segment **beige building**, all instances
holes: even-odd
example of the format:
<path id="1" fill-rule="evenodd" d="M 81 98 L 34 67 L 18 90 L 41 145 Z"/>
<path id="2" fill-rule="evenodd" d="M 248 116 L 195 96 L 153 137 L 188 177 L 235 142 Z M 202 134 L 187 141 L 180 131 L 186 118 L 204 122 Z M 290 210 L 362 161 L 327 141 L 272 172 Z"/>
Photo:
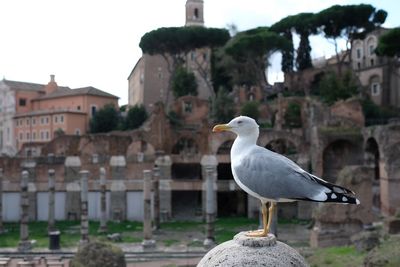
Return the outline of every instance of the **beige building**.
<path id="1" fill-rule="evenodd" d="M 352 61 L 352 67 L 359 79 L 362 86 L 366 89 L 366 93 L 370 95 L 371 99 L 377 104 L 383 106 L 387 106 L 400 107 L 400 61 L 396 58 L 381 57 L 376 55 L 375 50 L 377 46 L 379 38 L 388 29 L 380 28 L 368 34 L 364 40 L 355 40 L 352 45 L 352 53 L 351 57 Z"/>
<path id="2" fill-rule="evenodd" d="M 78 135 L 87 133 L 89 129 L 89 121 L 97 110 L 108 104 L 112 104 L 117 107 L 118 105 L 118 97 L 92 87 L 87 87 L 75 89 L 58 86 L 53 75 L 51 75 L 51 81 L 46 85 L 17 82 L 3 80 L 0 84 L 2 104 L 1 119 L 2 127 L 0 131 L 2 153 L 12 156 L 22 149 L 22 153 L 28 155 L 38 155 L 42 146 L 53 139 L 57 134 Z"/>
<path id="3" fill-rule="evenodd" d="M 168 108 L 170 108 L 174 98 L 172 92 L 168 91 L 168 84 L 171 77 L 166 60 L 160 55 L 155 55 L 143 54 L 131 72 L 128 78 L 128 85 L 129 89 L 128 96 L 128 102 L 129 106 L 144 105 L 148 111 L 153 109 L 155 103 L 160 101 L 167 104 Z M 185 65 L 187 69 L 195 74 L 198 86 L 198 97 L 207 100 L 214 94 L 211 84 L 210 68 L 211 51 L 207 48 L 202 48 L 188 53 L 186 56 Z M 204 6 L 202 0 L 187 0 L 186 5 L 186 19 L 185 26 L 204 26 Z"/>

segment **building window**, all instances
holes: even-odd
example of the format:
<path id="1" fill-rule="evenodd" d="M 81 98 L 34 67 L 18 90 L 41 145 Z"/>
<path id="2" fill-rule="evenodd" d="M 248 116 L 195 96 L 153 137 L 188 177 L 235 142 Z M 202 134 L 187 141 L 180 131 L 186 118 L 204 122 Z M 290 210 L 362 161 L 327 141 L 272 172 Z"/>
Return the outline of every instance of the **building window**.
<path id="1" fill-rule="evenodd" d="M 16 120 L 16 126 L 19 126 L 19 122 L 20 121 Z"/>
<path id="2" fill-rule="evenodd" d="M 96 113 L 96 106 L 91 106 L 91 116 L 93 117 Z"/>
<path id="3" fill-rule="evenodd" d="M 45 118 L 46 124 L 49 124 L 49 117 L 47 117 Z"/>
<path id="4" fill-rule="evenodd" d="M 63 123 L 64 121 L 64 116 L 62 114 L 60 117 L 60 123 Z"/>
<path id="5" fill-rule="evenodd" d="M 380 84 L 376 82 L 374 83 L 372 83 L 371 86 L 371 94 L 374 96 L 380 95 Z"/>
<path id="6" fill-rule="evenodd" d="M 362 51 L 361 48 L 357 48 L 356 51 L 356 55 L 357 59 L 361 59 L 362 55 Z"/>
<path id="7" fill-rule="evenodd" d="M 23 138 L 23 133 L 21 131 L 19 134 L 19 138 L 22 142 Z"/>
<path id="8" fill-rule="evenodd" d="M 32 118 L 32 125 L 35 125 L 36 123 L 36 119 L 34 118 Z"/>
<path id="9" fill-rule="evenodd" d="M 370 65 L 373 66 L 374 66 L 374 59 L 371 59 L 370 61 Z"/>
<path id="10" fill-rule="evenodd" d="M 77 106 L 77 110 L 81 110 L 81 106 Z"/>
<path id="11" fill-rule="evenodd" d="M 19 121 L 20 126 L 24 125 L 23 124 L 23 120 L 21 118 Z"/>
<path id="12" fill-rule="evenodd" d="M 369 53 L 370 55 L 374 55 L 374 53 L 375 49 L 373 45 L 370 45 L 369 48 Z"/>
<path id="13" fill-rule="evenodd" d="M 40 139 L 43 140 L 44 140 L 44 133 L 42 130 L 40 133 Z"/>
<path id="14" fill-rule="evenodd" d="M 58 123 L 58 116 L 55 116 L 54 118 L 54 122 L 57 123 Z"/>
<path id="15" fill-rule="evenodd" d="M 41 123 L 43 126 L 44 122 L 44 117 L 41 117 Z"/>
<path id="16" fill-rule="evenodd" d="M 32 135 L 32 140 L 36 140 L 36 132 L 33 132 Z"/>
<path id="17" fill-rule="evenodd" d="M 26 119 L 26 125 L 29 125 L 30 123 L 29 119 Z"/>
<path id="18" fill-rule="evenodd" d="M 26 140 L 28 140 L 29 142 L 30 138 L 30 133 L 28 132 L 26 132 Z"/>
<path id="19" fill-rule="evenodd" d="M 46 131 L 45 135 L 46 133 L 46 140 L 49 140 L 50 139 L 49 135 L 49 131 Z"/>
<path id="20" fill-rule="evenodd" d="M 80 134 L 81 133 L 79 128 L 78 127 L 75 131 L 75 135 L 79 136 Z"/>
<path id="21" fill-rule="evenodd" d="M 199 18 L 199 11 L 196 7 L 194 10 L 194 18 L 197 19 Z"/>
<path id="22" fill-rule="evenodd" d="M 360 69 L 361 69 L 361 63 L 359 61 L 357 64 L 357 68 Z"/>
<path id="23" fill-rule="evenodd" d="M 185 113 L 192 113 L 192 103 L 190 102 L 184 102 L 183 104 L 183 108 Z"/>
<path id="24" fill-rule="evenodd" d="M 26 106 L 26 99 L 24 98 L 20 98 L 19 101 L 19 106 Z"/>

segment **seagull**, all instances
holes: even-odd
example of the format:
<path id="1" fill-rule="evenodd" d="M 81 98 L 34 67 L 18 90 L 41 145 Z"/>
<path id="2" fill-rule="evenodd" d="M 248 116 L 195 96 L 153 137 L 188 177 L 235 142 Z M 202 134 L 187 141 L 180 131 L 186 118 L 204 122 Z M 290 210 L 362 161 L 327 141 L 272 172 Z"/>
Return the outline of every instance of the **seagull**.
<path id="1" fill-rule="evenodd" d="M 260 199 L 262 206 L 263 229 L 247 232 L 246 235 L 250 237 L 264 237 L 268 235 L 270 229 L 272 217 L 277 202 L 288 202 L 300 200 L 318 202 L 328 202 L 350 204 L 359 204 L 360 202 L 355 196 L 354 192 L 348 189 L 338 185 L 330 183 L 314 175 L 307 172 L 291 160 L 279 154 L 260 146 L 256 145 L 257 140 L 259 136 L 259 127 L 255 120 L 246 116 L 240 116 L 233 119 L 228 124 L 219 124 L 213 127 L 213 132 L 229 131 L 235 133 L 237 136 L 231 148 L 230 154 L 231 158 L 231 168 L 234 179 L 239 186 L 247 193 L 256 198 Z M 267 204 L 270 203 L 267 216 Z"/>

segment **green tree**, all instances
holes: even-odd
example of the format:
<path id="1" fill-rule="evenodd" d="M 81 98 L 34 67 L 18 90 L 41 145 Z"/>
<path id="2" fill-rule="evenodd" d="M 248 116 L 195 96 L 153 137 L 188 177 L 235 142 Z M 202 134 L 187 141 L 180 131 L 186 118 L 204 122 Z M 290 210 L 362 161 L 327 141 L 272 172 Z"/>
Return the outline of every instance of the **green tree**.
<path id="1" fill-rule="evenodd" d="M 309 35 L 317 33 L 317 25 L 315 24 L 314 13 L 299 13 L 299 14 L 288 16 L 276 23 L 271 26 L 271 30 L 283 34 L 288 40 L 292 39 L 292 32 L 295 32 L 300 35 L 300 42 L 297 50 L 296 65 L 297 70 L 303 70 L 312 67 L 312 63 L 310 54 L 311 48 L 309 40 Z M 293 49 L 293 41 L 291 40 L 291 50 L 286 50 L 289 52 L 283 53 L 282 64 L 282 70 L 286 72 L 290 72 L 293 65 L 293 57 L 294 53 Z"/>
<path id="2" fill-rule="evenodd" d="M 253 101 L 249 101 L 242 106 L 241 111 L 241 115 L 250 117 L 257 121 L 259 117 L 259 105 L 257 102 Z"/>
<path id="3" fill-rule="evenodd" d="M 284 116 L 285 124 L 286 127 L 291 128 L 298 128 L 302 126 L 301 115 L 301 107 L 298 103 L 292 102 L 291 101 L 288 106 Z"/>
<path id="4" fill-rule="evenodd" d="M 158 54 L 162 56 L 167 63 L 167 68 L 171 77 L 174 77 L 175 73 L 179 66 L 185 62 L 185 57 L 189 52 L 199 48 L 207 47 L 211 49 L 222 46 L 229 40 L 230 36 L 228 30 L 224 29 L 200 27 L 198 26 L 192 26 L 188 27 L 177 27 L 161 28 L 149 32 L 143 35 L 139 44 L 139 45 L 143 52 L 152 55 Z M 207 65 L 201 64 L 197 64 L 200 75 L 207 75 Z M 172 80 L 170 78 L 166 94 L 167 98 L 165 100 L 168 106 L 169 99 L 168 98 L 170 90 L 172 90 Z M 214 91 L 212 85 L 212 83 L 205 79 L 206 82 L 211 95 L 214 96 Z"/>
<path id="5" fill-rule="evenodd" d="M 120 119 L 119 114 L 116 108 L 111 104 L 107 104 L 102 108 L 98 110 L 92 118 L 89 123 L 91 133 L 103 133 L 112 131 L 117 129 L 119 122 Z"/>
<path id="6" fill-rule="evenodd" d="M 377 54 L 383 56 L 387 56 L 391 57 L 396 56 L 400 56 L 400 27 L 398 27 L 390 30 L 383 34 L 379 39 L 378 45 L 376 49 Z"/>
<path id="7" fill-rule="evenodd" d="M 196 96 L 198 94 L 197 89 L 197 84 L 195 76 L 192 72 L 187 71 L 184 67 L 180 66 L 176 71 L 174 76 L 173 78 L 172 87 L 173 93 L 176 98 L 187 95 L 192 95 Z"/>
<path id="8" fill-rule="evenodd" d="M 265 86 L 267 79 L 265 73 L 265 71 L 268 65 L 268 59 L 270 55 L 279 50 L 287 50 L 290 46 L 290 45 L 286 38 L 276 33 L 271 31 L 266 27 L 259 27 L 254 29 L 249 30 L 239 33 L 226 44 L 225 49 L 226 53 L 234 59 L 233 67 L 237 70 L 237 77 L 235 82 L 241 84 Z"/>
<path id="9" fill-rule="evenodd" d="M 216 98 L 213 104 L 212 112 L 212 116 L 215 121 L 229 121 L 234 117 L 235 113 L 235 107 L 233 99 L 229 94 L 228 90 L 227 90 L 223 87 L 222 87 L 218 90 Z"/>
<path id="10" fill-rule="evenodd" d="M 347 56 L 339 57 L 338 40 L 342 39 L 346 40 L 347 49 L 346 54 L 351 54 L 351 44 L 354 39 L 360 39 L 364 38 L 366 34 L 385 22 L 387 16 L 387 12 L 383 10 L 378 10 L 371 5 L 363 4 L 357 5 L 343 5 L 345 6 L 335 5 L 321 11 L 315 15 L 315 23 L 318 24 L 320 31 L 324 33 L 325 38 L 333 40 L 335 47 L 336 55 L 338 63 L 338 67 L 339 77 L 342 73 L 342 67 L 343 62 Z"/>
<path id="11" fill-rule="evenodd" d="M 350 98 L 358 93 L 358 88 L 350 72 L 346 72 L 343 77 L 339 77 L 334 73 L 332 72 L 325 75 L 321 80 L 319 84 L 319 90 L 322 100 L 330 105 L 339 100 L 344 99 Z"/>
<path id="12" fill-rule="evenodd" d="M 129 130 L 138 128 L 147 120 L 148 116 L 148 115 L 145 108 L 141 105 L 136 105 L 134 106 L 128 110 L 127 116 L 125 120 L 125 124 L 124 128 L 125 130 Z"/>

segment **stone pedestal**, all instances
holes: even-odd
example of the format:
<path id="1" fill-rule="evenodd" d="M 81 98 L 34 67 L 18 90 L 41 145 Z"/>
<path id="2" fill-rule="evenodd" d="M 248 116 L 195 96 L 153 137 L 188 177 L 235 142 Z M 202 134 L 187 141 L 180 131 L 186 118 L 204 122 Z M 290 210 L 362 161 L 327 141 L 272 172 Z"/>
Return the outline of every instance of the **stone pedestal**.
<path id="1" fill-rule="evenodd" d="M 197 265 L 197 267 L 211 267 L 215 266 L 244 267 L 249 266 L 253 267 L 262 266 L 280 267 L 295 266 L 297 267 L 308 266 L 305 260 L 297 251 L 285 244 L 276 240 L 275 236 L 271 234 L 266 237 L 258 238 L 252 238 L 245 236 L 245 232 L 241 232 L 234 237 L 234 239 L 223 243 L 208 252 Z"/>

